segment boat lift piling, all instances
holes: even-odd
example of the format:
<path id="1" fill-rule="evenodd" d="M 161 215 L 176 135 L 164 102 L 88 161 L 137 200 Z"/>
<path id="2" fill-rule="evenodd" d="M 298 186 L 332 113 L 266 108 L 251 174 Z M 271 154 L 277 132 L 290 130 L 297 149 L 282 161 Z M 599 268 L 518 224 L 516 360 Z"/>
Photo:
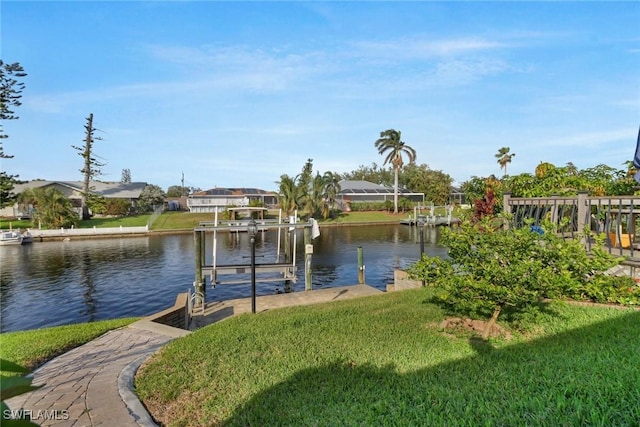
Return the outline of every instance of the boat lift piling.
<path id="1" fill-rule="evenodd" d="M 271 230 L 277 230 L 277 250 L 275 262 L 256 264 L 253 258 L 251 264 L 220 264 L 217 253 L 217 234 L 222 231 L 232 233 L 249 232 L 249 222 L 236 220 L 219 222 L 217 211 L 213 222 L 202 222 L 194 231 L 195 279 L 193 284 L 195 289 L 194 302 L 194 307 L 204 306 L 206 295 L 206 279 L 208 275 L 212 288 L 224 284 L 241 284 L 259 282 L 285 282 L 285 292 L 290 292 L 290 283 L 297 281 L 296 251 L 297 247 L 297 229 L 304 229 L 305 251 L 305 290 L 312 290 L 311 258 L 313 253 L 312 237 L 317 237 L 317 223 L 312 218 L 307 222 L 297 222 L 297 213 L 289 218 L 289 222 L 283 222 L 281 212 L 277 221 L 269 220 L 259 220 L 255 222 L 256 228 L 255 235 Z M 211 265 L 206 263 L 205 249 L 206 233 L 213 233 Z M 251 281 L 242 279 L 221 281 L 221 276 L 251 273 Z M 280 250 L 281 242 L 284 242 L 284 261 L 281 261 L 281 254 Z M 265 277 L 265 273 L 273 273 L 272 277 Z M 260 277 L 255 276 L 255 272 L 260 273 Z"/>

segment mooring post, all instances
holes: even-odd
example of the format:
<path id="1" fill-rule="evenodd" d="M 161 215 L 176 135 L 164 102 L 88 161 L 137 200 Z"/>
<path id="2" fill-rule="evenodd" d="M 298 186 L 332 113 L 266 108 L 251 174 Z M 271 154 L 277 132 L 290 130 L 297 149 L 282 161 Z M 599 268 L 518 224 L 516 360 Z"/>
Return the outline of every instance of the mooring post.
<path id="1" fill-rule="evenodd" d="M 257 225 L 254 219 L 251 219 L 248 225 L 248 232 L 250 237 L 251 251 L 250 259 L 251 263 L 251 291 L 252 295 L 251 300 L 251 312 L 256 314 L 256 265 L 255 256 Z"/>
<path id="2" fill-rule="evenodd" d="M 204 241 L 203 236 L 204 232 L 199 230 L 194 231 L 195 278 L 194 282 L 195 300 L 195 305 L 198 306 L 203 305 L 205 300 L 205 293 L 206 289 L 204 283 L 203 273 L 204 255 Z"/>
<path id="3" fill-rule="evenodd" d="M 309 291 L 312 290 L 312 278 L 311 263 L 313 251 L 313 246 L 311 242 L 311 230 L 309 227 L 305 227 L 304 230 L 305 256 L 305 291 Z"/>
<path id="4" fill-rule="evenodd" d="M 292 264 L 292 258 L 291 253 L 292 255 L 291 242 L 291 236 L 292 230 L 287 229 L 284 234 L 284 262 L 288 264 Z M 291 293 L 291 280 L 285 280 L 285 293 Z"/>
<path id="5" fill-rule="evenodd" d="M 358 280 L 361 285 L 365 283 L 365 270 L 363 254 L 363 249 L 361 245 L 357 248 L 358 270 Z"/>

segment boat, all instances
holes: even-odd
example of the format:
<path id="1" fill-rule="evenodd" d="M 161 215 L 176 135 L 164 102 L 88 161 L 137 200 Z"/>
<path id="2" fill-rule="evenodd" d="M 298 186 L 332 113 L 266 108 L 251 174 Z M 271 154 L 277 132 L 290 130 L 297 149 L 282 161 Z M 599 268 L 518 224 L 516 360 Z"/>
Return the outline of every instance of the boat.
<path id="1" fill-rule="evenodd" d="M 22 235 L 22 244 L 28 244 L 33 243 L 33 237 L 29 231 L 28 229 L 27 231 L 23 232 Z"/>
<path id="2" fill-rule="evenodd" d="M 10 230 L 8 231 L 2 231 L 0 235 L 0 245 L 4 246 L 15 245 L 22 245 L 23 237 L 21 233 L 14 231 Z"/>
<path id="3" fill-rule="evenodd" d="M 18 230 L 12 230 L 4 231 L 4 230 L 0 232 L 0 246 L 20 245 L 32 243 L 34 238 L 28 230 L 22 233 Z"/>

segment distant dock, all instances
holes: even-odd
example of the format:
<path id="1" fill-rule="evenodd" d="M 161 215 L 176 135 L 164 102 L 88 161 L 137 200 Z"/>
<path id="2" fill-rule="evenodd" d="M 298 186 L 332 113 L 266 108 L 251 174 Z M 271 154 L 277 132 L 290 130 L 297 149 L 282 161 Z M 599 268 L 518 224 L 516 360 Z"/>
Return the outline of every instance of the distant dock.
<path id="1" fill-rule="evenodd" d="M 432 204 L 429 206 L 418 206 L 414 207 L 414 212 L 406 219 L 400 221 L 400 224 L 412 226 L 449 226 L 461 224 L 461 220 L 452 215 L 453 210 L 453 206 L 449 205 L 443 206 L 436 206 Z"/>

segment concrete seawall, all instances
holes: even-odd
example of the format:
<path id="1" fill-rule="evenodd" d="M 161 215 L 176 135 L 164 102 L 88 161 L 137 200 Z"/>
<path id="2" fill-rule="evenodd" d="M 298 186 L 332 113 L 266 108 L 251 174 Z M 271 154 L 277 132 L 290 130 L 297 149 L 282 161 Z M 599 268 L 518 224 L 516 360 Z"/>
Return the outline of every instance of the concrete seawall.
<path id="1" fill-rule="evenodd" d="M 67 229 L 63 228 L 57 229 L 28 229 L 34 241 L 55 240 L 61 240 L 75 238 L 105 238 L 123 236 L 134 236 L 145 235 L 149 233 L 149 226 L 125 227 L 121 226 L 119 227 L 111 227 L 75 228 Z"/>

